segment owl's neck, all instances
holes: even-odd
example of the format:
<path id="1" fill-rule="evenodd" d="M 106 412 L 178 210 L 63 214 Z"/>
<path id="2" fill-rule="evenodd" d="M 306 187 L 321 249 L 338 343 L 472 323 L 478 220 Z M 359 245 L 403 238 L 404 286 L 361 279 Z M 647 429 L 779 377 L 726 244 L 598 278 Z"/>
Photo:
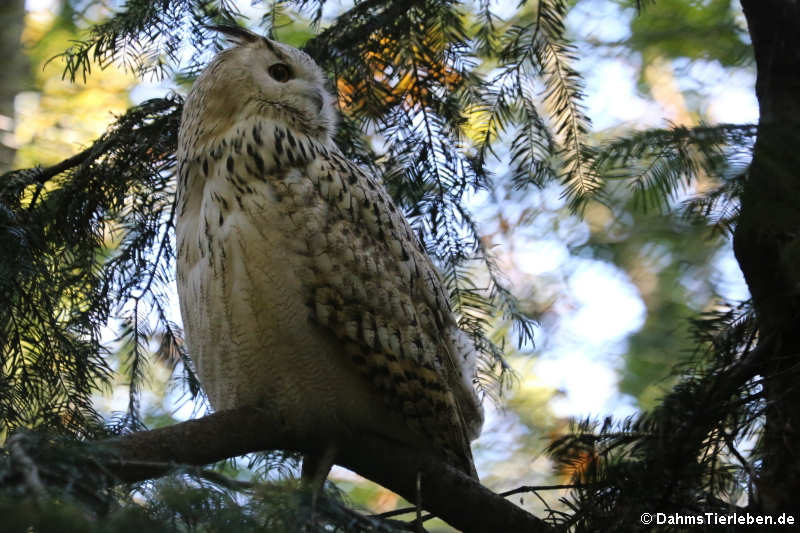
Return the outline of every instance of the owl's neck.
<path id="1" fill-rule="evenodd" d="M 330 152 L 339 153 L 334 143 L 328 139 L 325 143 L 286 124 L 263 116 L 255 115 L 246 119 L 235 122 L 225 132 L 215 137 L 197 135 L 191 128 L 191 124 L 183 124 L 179 138 L 178 154 L 180 165 L 194 164 L 202 171 L 195 174 L 196 178 L 211 179 L 218 173 L 238 172 L 256 176 L 292 168 L 303 168 L 319 155 L 327 156 Z M 182 187 L 189 187 L 190 183 L 183 183 Z"/>
<path id="2" fill-rule="evenodd" d="M 313 140 L 323 145 L 331 144 L 330 125 L 325 122 L 324 117 L 317 115 L 310 116 L 306 113 L 291 106 L 283 103 L 265 98 L 256 98 L 247 107 L 247 118 L 258 116 L 267 121 L 273 122 L 285 129 L 291 130 L 296 137 L 303 136 Z"/>

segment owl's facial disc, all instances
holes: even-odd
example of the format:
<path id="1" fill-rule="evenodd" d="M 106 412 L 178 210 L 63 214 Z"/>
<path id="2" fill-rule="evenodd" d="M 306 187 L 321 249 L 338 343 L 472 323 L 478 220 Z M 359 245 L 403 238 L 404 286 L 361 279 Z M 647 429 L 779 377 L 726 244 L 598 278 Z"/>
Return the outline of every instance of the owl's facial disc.
<path id="1" fill-rule="evenodd" d="M 222 32 L 237 45 L 221 53 L 215 65 L 208 70 L 208 84 L 218 91 L 221 100 L 231 104 L 227 107 L 237 109 L 233 114 L 222 113 L 221 120 L 230 121 L 256 113 L 284 123 L 325 143 L 330 142 L 334 134 L 337 120 L 334 97 L 325 90 L 326 76 L 313 59 L 302 51 L 285 44 L 259 36 L 238 28 L 232 29 L 225 27 L 212 29 Z M 247 98 L 236 98 L 237 91 Z"/>
<path id="2" fill-rule="evenodd" d="M 300 79 L 296 85 L 300 96 L 304 96 L 312 102 L 317 113 L 320 113 L 325 103 L 325 99 L 321 90 L 313 86 L 309 85 L 314 80 Z M 297 77 L 294 70 L 289 64 L 281 62 L 275 62 L 268 67 L 267 71 L 271 78 L 280 84 L 287 84 Z"/>
<path id="3" fill-rule="evenodd" d="M 281 62 L 275 62 L 266 67 L 266 75 L 257 76 L 257 82 L 261 91 L 263 99 L 266 103 L 294 112 L 303 117 L 305 121 L 314 122 L 320 117 L 326 102 L 321 90 L 317 86 L 314 79 L 309 76 L 302 68 L 296 68 Z"/>
<path id="4" fill-rule="evenodd" d="M 335 112 L 331 103 L 331 98 L 324 89 L 325 78 L 319 69 L 308 56 L 295 49 L 285 49 L 283 44 L 269 41 L 270 46 L 257 42 L 248 46 L 249 56 L 245 63 L 251 65 L 251 76 L 259 91 L 259 101 L 286 120 L 288 115 L 294 116 L 296 120 L 293 124 L 316 136 L 321 140 L 331 136 L 335 123 Z"/>

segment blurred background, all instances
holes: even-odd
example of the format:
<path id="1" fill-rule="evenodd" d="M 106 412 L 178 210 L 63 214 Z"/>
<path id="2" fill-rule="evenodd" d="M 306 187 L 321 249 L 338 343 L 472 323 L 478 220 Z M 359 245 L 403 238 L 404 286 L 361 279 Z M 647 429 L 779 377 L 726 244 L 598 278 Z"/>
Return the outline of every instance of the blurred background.
<path id="1" fill-rule="evenodd" d="M 524 485 L 562 484 L 542 450 L 575 419 L 629 416 L 652 408 L 674 382 L 673 367 L 692 346 L 687 319 L 720 303 L 747 299 L 747 291 L 726 235 L 679 231 L 688 223 L 656 206 L 635 205 L 632 189 L 622 182 L 605 205 L 590 203 L 582 219 L 570 214 L 558 186 L 522 192 L 514 188 L 500 152 L 495 164 L 496 188 L 471 198 L 485 245 L 492 250 L 509 285 L 527 313 L 536 319 L 535 342 L 505 346 L 516 377 L 499 400 L 486 399 L 487 419 L 482 435 L 473 445 L 481 481 L 498 492 Z M 571 5 L 566 28 L 578 48 L 576 69 L 584 76 L 587 112 L 593 123 L 590 141 L 601 142 L 635 129 L 709 123 L 755 123 L 758 119 L 754 88 L 755 71 L 739 2 L 727 0 L 660 0 L 638 15 L 630 0 L 575 0 Z M 87 147 L 121 113 L 134 104 L 173 91 L 185 94 L 189 85 L 155 79 L 138 80 L 124 65 L 94 65 L 90 76 L 73 84 L 62 79 L 64 67 L 57 55 L 116 7 L 117 1 L 47 0 L 6 0 L 0 4 L 0 49 L 6 68 L 0 83 L 0 171 L 56 163 Z M 159 352 L 155 341 L 139 406 L 148 427 L 158 427 L 203 414 L 207 406 L 190 398 L 174 362 Z M 397 496 L 338 467 L 331 476 L 352 502 L 380 513 L 403 505 Z M 285 5 L 285 24 L 275 30 L 278 39 L 299 46 L 315 33 L 307 17 Z M 115 387 L 96 398 L 97 407 L 110 417 L 128 408 L 129 389 L 122 376 Z M 530 16 L 531 6 L 494 0 L 489 6 L 506 22 Z M 116 345 L 120 323 L 110 323 L 104 336 L 115 354 L 117 370 L 125 366 L 125 345 Z M 327 2 L 320 26 L 353 4 L 337 1 Z M 672 199 L 677 204 L 711 183 L 700 180 Z M 238 8 L 257 22 L 264 7 L 249 7 L 249 0 Z M 525 494 L 520 502 L 536 512 L 542 505 L 533 495 Z M 498 317 L 493 323 L 497 339 L 511 326 Z M 247 478 L 246 461 L 238 461 L 238 477 Z M 180 324 L 176 297 L 169 317 Z M 465 17 L 477 6 L 466 2 Z"/>

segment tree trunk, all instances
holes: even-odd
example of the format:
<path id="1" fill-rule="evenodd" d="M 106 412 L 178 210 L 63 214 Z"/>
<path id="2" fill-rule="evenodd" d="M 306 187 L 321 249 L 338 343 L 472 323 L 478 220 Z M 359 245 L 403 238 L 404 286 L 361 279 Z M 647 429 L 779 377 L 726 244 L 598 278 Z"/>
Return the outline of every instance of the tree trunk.
<path id="1" fill-rule="evenodd" d="M 21 46 L 20 39 L 24 23 L 24 0 L 4 0 L 0 5 L 0 55 L 3 59 L 3 72 L 0 78 L 0 174 L 12 169 L 16 148 L 9 140 L 14 130 L 14 100 L 18 92 L 22 89 L 26 71 L 26 62 Z"/>
<path id="2" fill-rule="evenodd" d="M 800 383 L 800 3 L 793 0 L 741 0 L 753 43 L 757 68 L 756 90 L 760 111 L 759 132 L 741 201 L 741 213 L 734 237 L 734 249 L 752 296 L 760 333 L 759 340 L 764 355 L 760 365 L 766 401 L 766 416 L 763 440 L 763 461 L 760 479 L 756 481 L 758 504 L 767 512 L 797 512 L 800 505 Z"/>

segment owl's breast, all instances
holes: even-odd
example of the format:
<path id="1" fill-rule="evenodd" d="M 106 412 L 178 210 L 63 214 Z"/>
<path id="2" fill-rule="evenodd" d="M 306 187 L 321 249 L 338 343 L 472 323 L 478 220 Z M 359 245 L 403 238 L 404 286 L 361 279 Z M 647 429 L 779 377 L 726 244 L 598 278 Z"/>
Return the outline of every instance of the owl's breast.
<path id="1" fill-rule="evenodd" d="M 209 178 L 185 199 L 186 208 L 180 212 L 177 224 L 178 254 L 178 289 L 188 347 L 209 400 L 216 410 L 254 404 L 280 410 L 298 426 L 363 427 L 397 427 L 403 420 L 387 412 L 382 401 L 344 355 L 340 341 L 312 320 L 310 280 L 315 263 L 309 252 L 309 240 L 325 231 L 326 206 L 315 199 L 312 185 L 297 168 L 284 173 L 238 184 L 227 175 L 223 159 L 222 169 L 208 168 Z"/>

